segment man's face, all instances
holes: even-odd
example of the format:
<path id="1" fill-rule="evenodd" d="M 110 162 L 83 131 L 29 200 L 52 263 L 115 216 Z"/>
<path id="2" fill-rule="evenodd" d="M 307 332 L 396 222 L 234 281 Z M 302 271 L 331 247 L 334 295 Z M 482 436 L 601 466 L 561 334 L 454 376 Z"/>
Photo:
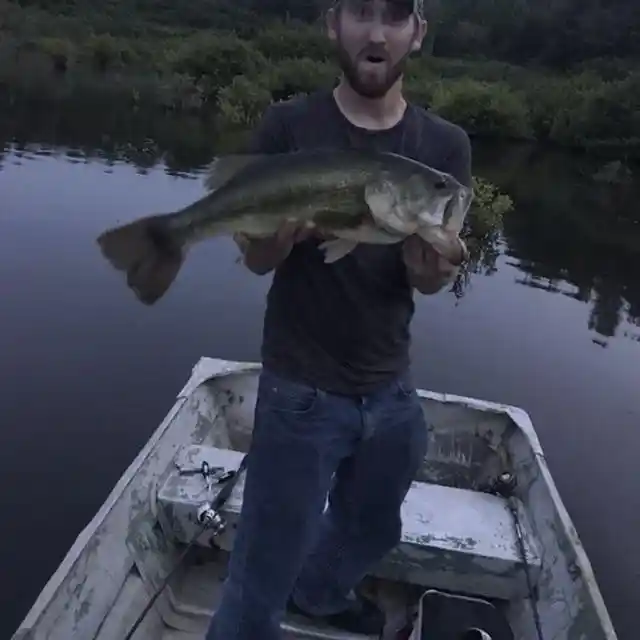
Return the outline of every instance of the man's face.
<path id="1" fill-rule="evenodd" d="M 346 78 L 355 91 L 364 97 L 377 98 L 384 96 L 403 73 L 408 58 L 411 52 L 419 50 L 426 31 L 426 23 L 414 14 L 411 3 L 406 0 L 341 0 L 339 5 L 329 12 L 327 20 L 329 37 L 336 43 L 339 63 Z"/>

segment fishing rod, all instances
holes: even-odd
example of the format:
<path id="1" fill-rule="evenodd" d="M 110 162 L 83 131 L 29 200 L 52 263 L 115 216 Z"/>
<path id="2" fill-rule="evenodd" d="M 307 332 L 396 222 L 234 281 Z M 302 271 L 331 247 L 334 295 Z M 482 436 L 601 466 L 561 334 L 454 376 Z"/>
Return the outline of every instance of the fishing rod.
<path id="1" fill-rule="evenodd" d="M 220 514 L 220 510 L 227 501 L 236 485 L 241 474 L 246 467 L 248 454 L 245 453 L 237 469 L 226 473 L 216 481 L 224 483 L 221 489 L 211 501 L 202 505 L 198 511 L 197 518 L 200 525 L 199 529 L 181 553 L 170 571 L 138 617 L 123 640 L 131 640 L 141 623 L 181 564 L 191 548 L 204 531 L 211 529 L 214 536 L 218 535 L 225 529 L 225 520 Z M 209 470 L 203 466 L 202 473 L 206 474 Z"/>

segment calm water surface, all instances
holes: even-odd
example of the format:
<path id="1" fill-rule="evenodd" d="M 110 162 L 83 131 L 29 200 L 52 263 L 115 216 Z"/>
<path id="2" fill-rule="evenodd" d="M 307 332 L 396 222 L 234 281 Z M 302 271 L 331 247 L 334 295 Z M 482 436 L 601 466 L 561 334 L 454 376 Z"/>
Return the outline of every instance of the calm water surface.
<path id="1" fill-rule="evenodd" d="M 170 168 L 156 161 L 158 132 L 115 144 L 110 132 L 86 125 L 81 132 L 26 125 L 21 119 L 0 156 L 0 542 L 0 573 L 5 587 L 0 596 L 0 638 L 9 637 L 74 539 L 165 414 L 196 360 L 202 355 L 241 360 L 258 359 L 264 298 L 271 278 L 254 276 L 235 263 L 236 250 L 225 237 L 194 248 L 169 295 L 153 308 L 143 307 L 99 254 L 94 238 L 105 228 L 147 213 L 166 211 L 191 202 L 203 193 L 200 175 L 188 171 L 210 159 L 210 149 L 173 150 L 165 159 Z M 640 220 L 637 205 L 640 185 L 633 181 L 604 185 L 591 178 L 599 167 L 569 156 L 542 154 L 528 148 L 488 149 L 476 148 L 476 172 L 499 183 L 518 203 L 502 234 L 486 247 L 477 269 L 457 291 L 419 299 L 413 326 L 413 357 L 417 382 L 423 387 L 518 405 L 531 414 L 562 496 L 585 545 L 621 639 L 636 640 L 634 613 L 640 599 L 640 497 L 637 462 L 640 445 Z"/>

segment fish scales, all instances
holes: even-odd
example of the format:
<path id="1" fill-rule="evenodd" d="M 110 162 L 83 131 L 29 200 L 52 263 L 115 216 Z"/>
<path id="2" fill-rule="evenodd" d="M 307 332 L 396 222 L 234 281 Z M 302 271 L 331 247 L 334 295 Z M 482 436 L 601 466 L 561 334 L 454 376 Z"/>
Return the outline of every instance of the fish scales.
<path id="1" fill-rule="evenodd" d="M 104 232 L 97 239 L 103 254 L 115 269 L 126 272 L 128 285 L 145 304 L 152 304 L 165 294 L 179 271 L 189 246 L 207 237 L 240 232 L 256 237 L 272 235 L 287 219 L 318 227 L 324 235 L 334 236 L 318 245 L 327 263 L 337 261 L 349 253 L 360 243 L 391 244 L 416 232 L 444 255 L 453 249 L 446 229 L 447 225 L 461 226 L 474 194 L 451 176 L 408 158 L 384 152 L 317 150 L 262 156 L 229 156 L 216 159 L 205 182 L 210 194 L 176 212 L 149 216 Z"/>

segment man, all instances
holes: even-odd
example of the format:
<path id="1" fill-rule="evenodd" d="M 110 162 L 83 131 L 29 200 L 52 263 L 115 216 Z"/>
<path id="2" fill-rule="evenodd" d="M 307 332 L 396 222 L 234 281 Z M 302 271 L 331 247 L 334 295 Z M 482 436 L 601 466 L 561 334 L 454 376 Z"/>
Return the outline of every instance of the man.
<path id="1" fill-rule="evenodd" d="M 287 223 L 271 240 L 238 238 L 247 268 L 260 275 L 276 270 L 267 300 L 262 349 L 263 371 L 260 378 L 254 429 L 244 491 L 243 508 L 220 605 L 208 631 L 207 640 L 277 640 L 284 609 L 319 618 L 338 628 L 357 633 L 380 634 L 385 617 L 376 606 L 353 591 L 369 569 L 399 542 L 401 531 L 400 507 L 427 449 L 426 424 L 409 373 L 409 325 L 414 311 L 413 290 L 432 295 L 451 282 L 467 253 L 456 229 L 451 231 L 452 253 L 460 258 L 451 265 L 416 235 L 397 245 L 361 245 L 337 263 L 325 264 L 314 233 Z M 469 138 L 460 128 L 406 102 L 402 93 L 402 71 L 411 52 L 419 50 L 427 29 L 420 0 L 338 0 L 327 13 L 328 36 L 335 43 L 343 75 L 337 88 L 270 106 L 254 138 L 252 153 L 271 153 L 322 147 L 367 147 L 404 154 L 456 176 L 464 184 L 471 185 Z M 328 493 L 330 506 L 323 514 Z"/>

